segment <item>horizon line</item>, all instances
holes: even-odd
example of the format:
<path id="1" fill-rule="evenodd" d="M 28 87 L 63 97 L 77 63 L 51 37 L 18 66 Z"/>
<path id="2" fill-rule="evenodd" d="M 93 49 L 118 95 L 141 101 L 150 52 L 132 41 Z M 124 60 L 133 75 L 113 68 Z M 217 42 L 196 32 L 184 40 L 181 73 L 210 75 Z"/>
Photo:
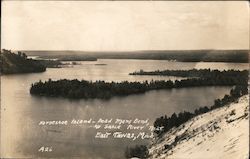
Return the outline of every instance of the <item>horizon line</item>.
<path id="1" fill-rule="evenodd" d="M 65 50 L 61 49 L 55 50 L 54 49 L 50 50 L 34 50 L 36 49 L 26 50 L 25 49 L 19 50 L 14 49 L 11 51 L 65 51 L 82 52 L 135 52 L 152 51 L 235 51 L 233 50 L 242 51 L 250 51 L 250 49 L 245 48 L 245 49 L 243 48 L 241 49 L 178 49 L 174 50 L 176 49 L 171 49 L 161 50 L 163 49 L 158 50 L 154 49 L 150 50 Z M 5 49 L 8 50 L 12 50 L 10 49 Z"/>

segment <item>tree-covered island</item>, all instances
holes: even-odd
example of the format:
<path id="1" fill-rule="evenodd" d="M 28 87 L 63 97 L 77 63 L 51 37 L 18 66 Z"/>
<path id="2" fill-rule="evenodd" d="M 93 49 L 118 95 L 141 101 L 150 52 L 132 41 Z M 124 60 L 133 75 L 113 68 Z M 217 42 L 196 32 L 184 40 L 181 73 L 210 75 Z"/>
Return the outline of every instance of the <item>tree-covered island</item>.
<path id="1" fill-rule="evenodd" d="M 159 76 L 168 76 L 185 77 L 191 77 L 208 78 L 214 78 L 219 77 L 222 75 L 227 77 L 240 76 L 238 77 L 246 76 L 247 72 L 247 71 L 230 70 L 218 71 L 220 70 L 202 69 L 193 69 L 189 70 L 162 70 L 150 71 L 146 71 L 142 70 L 133 72 L 134 73 L 129 73 L 129 75 L 142 75 Z"/>
<path id="2" fill-rule="evenodd" d="M 95 98 L 108 99 L 114 96 L 126 96 L 126 95 L 143 93 L 150 90 L 168 89 L 177 88 L 191 87 L 208 86 L 226 86 L 243 85 L 247 85 L 248 77 L 248 70 L 240 71 L 236 71 L 232 70 L 226 71 L 221 71 L 215 70 L 213 71 L 209 70 L 204 77 L 194 78 L 172 81 L 171 80 L 165 81 L 164 80 L 158 81 L 131 82 L 126 81 L 120 82 L 115 82 L 95 81 L 95 82 L 83 80 L 76 80 L 78 79 L 71 80 L 63 79 L 55 81 L 50 79 L 44 82 L 40 81 L 33 84 L 30 89 L 30 93 L 33 95 L 53 97 L 62 97 L 74 99 L 78 99 L 85 98 L 83 99 L 91 98 Z M 199 71 L 204 71 L 203 69 Z"/>

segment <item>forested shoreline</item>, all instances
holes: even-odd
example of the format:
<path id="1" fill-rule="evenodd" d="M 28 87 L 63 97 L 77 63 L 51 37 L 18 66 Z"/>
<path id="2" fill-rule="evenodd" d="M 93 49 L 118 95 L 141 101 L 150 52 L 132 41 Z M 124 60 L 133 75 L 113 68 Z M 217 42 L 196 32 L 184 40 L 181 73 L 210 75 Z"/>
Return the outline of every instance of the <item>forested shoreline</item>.
<path id="1" fill-rule="evenodd" d="M 10 50 L 1 49 L 0 60 L 1 71 L 0 69 L 1 74 L 11 74 L 30 73 L 37 73 L 46 71 L 46 68 L 58 68 L 63 64 L 59 61 L 53 60 L 37 60 L 28 58 L 28 57 L 26 54 L 26 53 L 18 51 L 19 52 L 15 53 Z"/>
<path id="2" fill-rule="evenodd" d="M 126 96 L 126 95 L 143 93 L 150 90 L 168 89 L 177 88 L 191 87 L 208 86 L 227 86 L 242 85 L 246 85 L 248 80 L 248 71 L 232 71 L 234 70 L 226 71 L 220 71 L 216 70 L 214 76 L 208 77 L 194 78 L 172 81 L 171 80 L 165 81 L 164 80 L 158 81 L 131 82 L 126 81 L 122 82 L 111 82 L 99 81 L 91 82 L 93 81 L 80 80 L 82 81 L 76 79 L 72 80 L 63 79 L 55 81 L 50 79 L 44 82 L 40 81 L 33 84 L 30 89 L 30 93 L 33 95 L 53 97 L 62 97 L 74 99 L 78 99 L 85 98 L 83 99 L 93 98 L 108 99 L 114 96 Z"/>
<path id="3" fill-rule="evenodd" d="M 142 75 L 159 76 L 168 76 L 185 77 L 191 77 L 208 78 L 215 78 L 219 75 L 223 74 L 223 76 L 228 76 L 226 77 L 235 76 L 240 76 L 238 77 L 246 76 L 247 73 L 248 75 L 248 71 L 246 70 L 241 71 L 237 70 L 223 70 L 223 71 L 207 69 L 193 69 L 189 70 L 162 70 L 150 71 L 146 71 L 142 70 L 133 72 L 134 73 L 129 73 L 129 75 Z"/>
<path id="4" fill-rule="evenodd" d="M 170 130 L 171 128 L 180 126 L 182 124 L 194 117 L 198 115 L 203 114 L 226 105 L 233 102 L 237 101 L 239 97 L 248 94 L 248 90 L 247 86 L 249 85 L 237 85 L 233 88 L 232 88 L 229 95 L 227 94 L 221 99 L 215 99 L 213 105 L 209 107 L 210 106 L 201 106 L 193 111 L 195 112 L 190 112 L 184 111 L 177 114 L 175 113 L 168 117 L 167 115 L 157 118 L 155 122 L 154 123 L 154 127 L 155 127 L 157 131 L 154 132 L 159 135 L 160 135 Z M 158 129 L 156 128 L 163 127 L 163 129 Z"/>
<path id="5" fill-rule="evenodd" d="M 1 68 L 1 74 L 7 74 L 22 73 L 41 72 L 47 71 L 46 70 L 46 66 L 43 65 L 36 60 L 30 59 L 28 59 L 26 54 L 22 52 L 19 52 L 16 54 L 8 50 L 3 49 L 1 52 L 1 58 L 0 62 Z"/>
<path id="6" fill-rule="evenodd" d="M 247 85 L 238 85 L 231 89 L 229 96 L 227 93 L 223 98 L 219 99 L 215 99 L 213 105 L 209 107 L 210 106 L 200 106 L 202 107 L 196 109 L 192 112 L 183 111 L 179 113 L 178 114 L 174 113 L 168 117 L 167 115 L 162 116 L 156 119 L 154 123 L 155 131 L 157 138 L 161 139 L 164 138 L 164 134 L 170 131 L 171 134 L 171 132 L 175 133 L 174 128 L 180 129 L 179 128 L 179 126 L 185 127 L 185 123 L 202 114 L 204 114 L 227 105 L 234 102 L 238 102 L 239 98 L 247 94 L 248 94 L 248 90 Z M 125 151 L 125 157 L 127 158 L 138 157 L 143 158 L 147 158 L 150 156 L 148 146 L 146 145 L 136 145 L 131 147 L 127 147 Z M 177 143 L 186 138 L 187 137 L 184 133 L 180 135 L 176 135 L 172 143 L 170 143 L 164 144 L 164 150 L 170 150 L 174 147 L 175 147 Z M 248 117 L 248 113 L 245 112 L 240 118 Z M 230 112 L 229 116 L 235 115 L 235 110 L 234 110 Z M 236 120 L 234 119 L 230 119 L 225 122 L 230 123 Z"/>
<path id="7" fill-rule="evenodd" d="M 247 94 L 248 94 L 248 85 L 237 85 L 233 88 L 232 88 L 229 95 L 228 94 L 224 95 L 224 97 L 220 99 L 216 99 L 214 100 L 214 104 L 211 106 L 201 106 L 193 111 L 194 112 L 183 111 L 179 113 L 173 113 L 173 114 L 169 116 L 165 115 L 158 118 L 154 121 L 155 133 L 157 137 L 161 138 L 166 132 L 171 131 L 172 128 L 176 128 L 178 127 L 199 115 L 204 114 L 218 108 L 220 108 L 234 102 L 237 102 L 239 98 Z M 149 156 L 149 151 L 147 146 L 145 145 L 138 145 L 131 147 L 127 147 L 125 151 L 125 157 L 128 158 L 137 157 L 144 158 L 148 158 Z M 175 144 L 183 138 L 182 134 L 179 136 L 175 136 L 173 144 L 165 144 L 164 147 L 166 149 L 170 149 L 175 146 Z M 235 111 L 231 111 L 230 115 L 234 115 Z M 229 120 L 226 122 L 234 122 L 230 120 Z M 247 114 L 243 115 L 247 117 Z"/>

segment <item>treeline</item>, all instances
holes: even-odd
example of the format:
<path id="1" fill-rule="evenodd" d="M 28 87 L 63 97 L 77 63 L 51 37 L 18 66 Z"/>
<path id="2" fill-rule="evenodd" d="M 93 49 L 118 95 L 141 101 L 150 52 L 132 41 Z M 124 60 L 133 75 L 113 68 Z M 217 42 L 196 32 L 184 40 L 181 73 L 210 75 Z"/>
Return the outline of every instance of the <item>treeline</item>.
<path id="1" fill-rule="evenodd" d="M 37 61 L 36 60 L 28 59 L 26 54 L 22 52 L 18 51 L 17 55 L 9 50 L 2 49 L 4 50 L 1 50 L 0 62 L 1 70 L 1 74 L 5 74 L 22 73 L 39 72 L 43 72 L 46 70 L 46 66 L 43 65 Z"/>
<path id="2" fill-rule="evenodd" d="M 104 59 L 134 59 L 153 60 L 167 60 L 183 62 L 223 62 L 244 63 L 248 63 L 248 58 L 249 50 L 150 50 L 146 51 L 124 52 L 113 52 L 99 53 L 95 53 L 96 58 Z"/>
<path id="3" fill-rule="evenodd" d="M 57 58 L 61 61 L 97 61 L 97 58 L 89 56 L 81 55 L 71 55 L 73 56 L 67 55 L 69 56 L 60 56 Z"/>
<path id="4" fill-rule="evenodd" d="M 248 63 L 248 58 L 249 50 L 151 50 L 133 51 L 129 52 L 129 51 L 114 52 L 110 51 L 104 52 L 93 52 L 65 50 L 56 51 L 52 51 L 46 50 L 48 51 L 24 51 L 26 52 L 30 55 L 36 55 L 47 58 L 57 58 L 60 60 L 64 60 L 57 57 L 63 56 L 86 57 L 91 57 L 94 61 L 94 58 L 99 59 L 131 59 L 154 60 L 170 60 L 184 62 L 202 62 L 200 61 L 209 62 L 223 62 L 244 63 Z M 76 60 L 80 58 L 74 58 Z M 69 58 L 66 59 L 69 60 Z M 82 59 L 85 60 L 87 59 Z"/>
<path id="5" fill-rule="evenodd" d="M 168 89 L 175 88 L 189 87 L 208 86 L 226 86 L 243 85 L 247 85 L 248 75 L 247 71 L 235 71 L 229 70 L 233 75 L 230 77 L 226 71 L 219 72 L 215 77 L 211 76 L 210 78 L 195 78 L 187 79 L 172 81 L 170 80 L 166 81 L 162 80 L 158 81 L 130 82 L 126 81 L 122 82 L 114 82 L 94 81 L 96 82 L 82 80 L 80 81 L 76 79 L 72 80 L 63 79 L 55 81 L 50 79 L 44 82 L 40 81 L 33 84 L 30 89 L 30 93 L 34 95 L 45 96 L 58 97 L 73 98 L 78 99 L 83 98 L 87 99 L 88 98 L 95 98 L 108 99 L 114 96 L 123 96 L 133 94 L 143 93 L 150 90 Z"/>
<path id="6" fill-rule="evenodd" d="M 1 73 L 4 74 L 24 73 L 41 72 L 47 71 L 46 70 L 46 68 L 59 68 L 64 64 L 60 61 L 56 60 L 52 60 L 30 59 L 26 54 L 26 53 L 19 51 L 16 53 L 15 53 L 10 50 L 3 49 L 1 52 L 0 61 L 1 69 Z"/>
<path id="7" fill-rule="evenodd" d="M 122 82 L 111 82 L 97 81 L 95 82 L 82 80 L 80 81 L 76 79 L 72 80 L 63 79 L 55 81 L 54 81 L 50 79 L 49 80 L 44 82 L 40 81 L 36 83 L 32 84 L 31 88 L 30 89 L 30 93 L 34 95 L 44 96 L 59 97 L 73 98 L 77 99 L 84 98 L 95 98 L 108 99 L 112 97 L 113 96 L 123 96 L 133 94 L 143 93 L 149 90 L 157 89 L 172 88 L 174 84 L 173 83 L 172 81 L 152 81 L 150 82 L 146 81 L 142 83 L 138 82 L 130 82 L 126 81 Z"/>
<path id="8" fill-rule="evenodd" d="M 221 75 L 229 77 L 237 76 L 240 77 L 244 76 L 245 78 L 248 73 L 248 71 L 246 70 L 242 71 L 236 70 L 223 70 L 223 71 L 207 69 L 193 69 L 189 70 L 165 70 L 159 71 L 161 70 L 151 71 L 143 71 L 143 70 L 132 72 L 134 73 L 129 73 L 129 75 L 148 75 L 165 76 L 169 76 L 186 77 L 191 77 L 208 78 L 215 78 Z"/>
<path id="9" fill-rule="evenodd" d="M 36 60 L 37 62 L 47 68 L 60 68 L 64 65 L 61 61 L 57 60 Z"/>
<path id="10" fill-rule="evenodd" d="M 203 114 L 226 105 L 233 102 L 238 100 L 238 98 L 244 95 L 248 94 L 248 92 L 247 85 L 237 85 L 230 91 L 230 95 L 226 95 L 221 99 L 216 99 L 213 104 L 210 108 L 206 106 L 195 109 L 195 111 L 191 113 L 191 112 L 184 111 L 179 113 L 178 114 L 174 113 L 169 117 L 166 115 L 156 119 L 154 123 L 155 131 L 155 133 L 159 136 L 163 134 L 168 131 L 174 127 L 177 127 L 186 122 L 192 118 L 201 114 Z M 133 147 L 127 147 L 125 151 L 125 157 L 127 158 L 131 158 L 135 157 L 140 158 L 148 158 L 149 156 L 149 151 L 146 145 L 137 145 Z M 168 146 L 170 145 L 165 145 L 165 149 Z M 179 140 L 176 137 L 175 140 Z M 159 128 L 162 127 L 163 129 Z"/>
<path id="11" fill-rule="evenodd" d="M 97 58 L 90 55 L 88 55 L 82 54 L 84 55 L 79 54 L 75 54 L 71 52 L 69 52 L 69 54 L 64 55 L 64 53 L 59 52 L 59 54 L 54 55 L 53 50 L 52 52 L 50 51 L 45 51 L 50 53 L 50 54 L 42 52 L 39 53 L 41 54 L 37 54 L 40 58 L 45 59 L 57 59 L 59 61 L 97 61 Z M 36 55 L 35 53 L 34 55 Z M 32 53 L 31 54 L 32 56 Z"/>
<path id="12" fill-rule="evenodd" d="M 174 113 L 169 117 L 166 115 L 156 119 L 155 123 L 154 121 L 154 126 L 156 129 L 156 130 L 155 133 L 159 135 L 160 135 L 174 127 L 177 127 L 186 122 L 192 118 L 198 115 L 209 112 L 210 111 L 223 106 L 230 103 L 235 101 L 240 97 L 248 93 L 247 85 L 237 85 L 230 91 L 230 95 L 226 95 L 221 99 L 216 99 L 214 102 L 213 107 L 212 105 L 209 109 L 207 106 L 201 107 L 197 109 L 196 108 L 194 112 L 187 112 L 185 111 L 178 114 Z M 163 127 L 163 129 L 158 129 L 156 128 Z"/>

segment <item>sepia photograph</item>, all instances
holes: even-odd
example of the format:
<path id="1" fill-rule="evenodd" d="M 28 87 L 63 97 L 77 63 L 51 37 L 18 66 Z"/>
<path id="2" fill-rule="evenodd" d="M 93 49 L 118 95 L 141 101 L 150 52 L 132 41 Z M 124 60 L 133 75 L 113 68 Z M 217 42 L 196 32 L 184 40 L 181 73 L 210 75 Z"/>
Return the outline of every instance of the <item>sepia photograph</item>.
<path id="1" fill-rule="evenodd" d="M 1 112 L 0 121 L 0 158 L 17 159 L 249 159 L 249 51 L 250 20 L 249 1 L 113 1 L 49 0 L 45 1 L 27 0 L 2 0 L 1 5 L 1 43 L 0 66 L 1 82 L 0 108 Z"/>

